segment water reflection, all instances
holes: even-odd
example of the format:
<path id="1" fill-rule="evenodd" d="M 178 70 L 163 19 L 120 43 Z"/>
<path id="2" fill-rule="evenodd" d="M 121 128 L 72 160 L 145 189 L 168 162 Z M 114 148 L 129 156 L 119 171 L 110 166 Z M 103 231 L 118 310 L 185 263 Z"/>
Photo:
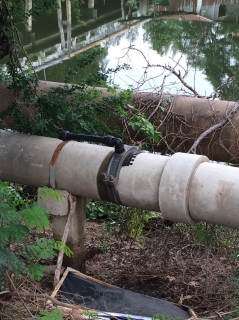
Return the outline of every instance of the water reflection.
<path id="1" fill-rule="evenodd" d="M 171 4 L 167 5 L 160 5 L 160 0 L 156 0 L 157 10 L 158 12 L 162 12 L 166 11 L 171 12 L 179 12 L 177 11 L 185 12 L 196 12 L 197 4 L 198 1 L 196 0 L 170 0 L 169 3 Z M 199 9 L 198 13 L 200 11 Z"/>
<path id="2" fill-rule="evenodd" d="M 202 94 L 216 88 L 232 74 L 238 62 L 238 40 L 239 28 L 237 24 L 239 11 L 239 0 L 170 0 L 168 5 L 161 5 L 159 0 L 155 2 L 150 0 L 140 0 L 138 8 L 131 8 L 126 0 L 87 0 L 81 8 L 81 17 L 85 24 L 80 26 L 76 19 L 70 0 L 62 1 L 58 0 L 57 15 L 49 17 L 42 17 L 41 20 L 32 21 L 29 17 L 27 31 L 22 30 L 24 43 L 34 66 L 42 79 L 57 81 L 63 81 L 67 66 L 74 67 L 75 58 L 78 54 L 98 45 L 106 48 L 106 54 L 98 62 L 98 66 L 102 65 L 112 67 L 116 65 L 118 61 L 131 64 L 133 69 L 126 75 L 121 72 L 115 80 L 122 88 L 130 84 L 143 90 L 145 88 L 137 84 L 148 79 L 152 79 L 148 82 L 150 88 L 155 87 L 161 83 L 164 76 L 158 77 L 157 73 L 163 73 L 156 68 L 154 72 L 149 67 L 145 73 L 146 62 L 137 53 L 132 51 L 123 59 L 117 60 L 126 53 L 125 49 L 132 45 L 142 50 L 151 64 L 155 64 L 159 61 L 163 64 L 174 66 L 180 60 L 181 73 L 186 69 L 187 79 Z M 220 22 L 233 22 L 233 24 L 209 23 L 202 22 L 204 18 Z M 175 17 L 175 14 L 183 14 L 180 21 L 166 18 L 166 16 Z M 32 0 L 26 0 L 26 10 L 31 9 Z M 26 58 L 21 58 L 22 65 L 27 66 Z M 168 78 L 169 82 L 174 82 L 173 78 Z M 199 21 L 190 21 L 199 17 Z M 173 90 L 179 90 L 175 84 Z M 6 65 L 2 65 L 2 69 L 6 69 Z M 197 80 L 195 80 L 195 72 L 197 72 Z M 42 28 L 42 25 L 47 25 L 47 28 Z"/>
<path id="3" fill-rule="evenodd" d="M 239 7 L 239 1 L 237 0 L 228 0 L 222 1 L 216 0 L 212 1 L 208 0 L 203 0 L 202 3 L 200 10 L 201 15 L 202 15 L 206 17 L 215 21 L 228 22 L 234 22 L 238 23 Z"/>
<path id="4" fill-rule="evenodd" d="M 32 31 L 32 16 L 30 15 L 27 20 L 27 24 L 26 29 L 29 33 L 30 32 Z M 32 8 L 32 0 L 26 0 L 25 3 L 26 12 L 29 12 Z"/>
<path id="5" fill-rule="evenodd" d="M 238 22 L 239 6 L 239 0 L 170 0 L 170 5 L 157 5 L 157 13 L 168 12 L 195 12 L 202 15 L 209 19 L 216 21 Z M 160 0 L 156 0 L 156 3 L 160 2 Z"/>

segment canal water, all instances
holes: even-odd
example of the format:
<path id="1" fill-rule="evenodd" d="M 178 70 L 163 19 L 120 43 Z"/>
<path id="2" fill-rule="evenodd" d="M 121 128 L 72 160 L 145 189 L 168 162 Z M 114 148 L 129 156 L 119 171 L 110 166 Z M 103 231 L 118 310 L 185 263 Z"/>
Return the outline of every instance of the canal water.
<path id="1" fill-rule="evenodd" d="M 161 1 L 140 0 L 134 8 L 129 7 L 126 1 L 120 0 L 87 0 L 80 8 L 80 24 L 76 17 L 76 9 L 71 1 L 67 0 L 63 2 L 59 1 L 60 8 L 51 15 L 45 15 L 29 21 L 29 28 L 19 29 L 24 46 L 41 80 L 64 82 L 69 69 L 74 71 L 82 54 L 86 55 L 93 50 L 98 50 L 99 54 L 95 56 L 94 62 L 84 69 L 73 80 L 77 82 L 86 77 L 90 73 L 101 70 L 105 71 L 109 69 L 113 70 L 121 66 L 125 67 L 116 73 L 112 72 L 109 80 L 112 84 L 125 89 L 130 88 L 143 91 L 147 90 L 157 92 L 162 89 L 166 92 L 177 93 L 192 93 L 188 88 L 184 86 L 175 74 L 179 75 L 187 84 L 201 95 L 209 95 L 225 83 L 222 89 L 222 99 L 238 99 L 239 93 L 238 85 L 239 45 L 239 0 L 169 0 L 169 5 L 161 5 Z M 27 65 L 27 59 L 22 56 L 21 61 L 23 66 Z M 6 69 L 6 60 L 1 60 L 1 68 Z M 33 1 L 27 0 L 27 5 L 30 9 Z M 228 81 L 233 78 L 232 82 Z"/>

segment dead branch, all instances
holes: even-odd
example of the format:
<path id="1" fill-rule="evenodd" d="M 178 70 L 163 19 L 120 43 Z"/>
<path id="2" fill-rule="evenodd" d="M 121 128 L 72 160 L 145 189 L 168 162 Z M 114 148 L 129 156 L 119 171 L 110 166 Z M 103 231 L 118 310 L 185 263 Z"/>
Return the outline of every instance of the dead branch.
<path id="1" fill-rule="evenodd" d="M 68 236 L 71 218 L 71 217 L 75 211 L 76 203 L 76 197 L 75 197 L 70 194 L 69 193 L 68 200 L 70 206 L 67 220 L 62 238 L 62 240 L 61 240 L 64 245 L 66 244 L 66 241 Z M 63 250 L 60 250 L 57 261 L 55 273 L 54 278 L 54 288 L 56 287 L 58 282 L 59 282 L 61 271 L 62 264 L 63 260 L 64 253 Z"/>
<path id="2" fill-rule="evenodd" d="M 216 124 L 209 128 L 201 134 L 193 144 L 191 148 L 189 149 L 187 153 L 196 153 L 196 149 L 198 145 L 206 136 L 222 127 L 229 122 L 233 115 L 236 113 L 239 106 L 239 103 L 237 102 L 236 102 L 233 107 L 226 116 L 225 118 Z"/>
<path id="3" fill-rule="evenodd" d="M 131 46 L 129 49 L 137 51 L 142 55 L 147 64 L 148 69 L 149 68 L 154 67 L 159 67 L 169 71 L 177 77 L 183 85 L 193 93 L 196 97 L 201 98 L 205 98 L 205 97 L 201 95 L 192 87 L 185 81 L 181 75 L 180 69 L 178 72 L 174 70 L 175 69 L 169 66 L 158 64 L 157 65 L 151 64 L 150 63 L 146 57 L 143 53 L 143 52 L 138 49 Z"/>
<path id="4" fill-rule="evenodd" d="M 166 78 L 167 76 L 165 75 L 163 79 L 162 87 L 161 92 L 161 96 L 156 108 L 155 108 L 151 114 L 149 115 L 148 120 L 150 120 L 152 116 L 156 113 L 160 106 L 164 95 L 164 89 Z"/>
<path id="5" fill-rule="evenodd" d="M 31 312 L 28 308 L 24 302 L 24 301 L 21 296 L 21 295 L 18 291 L 12 279 L 9 275 L 7 271 L 5 272 L 7 277 L 10 282 L 12 287 L 15 291 L 14 291 L 21 301 L 22 301 L 23 305 L 31 317 L 33 317 L 32 313 Z"/>
<path id="6" fill-rule="evenodd" d="M 54 298 L 49 295 L 45 294 L 28 292 L 27 290 L 23 290 L 18 292 L 16 291 L 12 292 L 8 292 L 4 297 L 12 297 L 10 296 L 19 297 L 22 301 L 22 298 L 35 298 L 33 297 L 48 299 L 46 300 L 50 300 L 56 305 L 73 309 L 78 310 L 82 309 L 82 307 L 75 305 L 67 303 L 61 302 Z"/>

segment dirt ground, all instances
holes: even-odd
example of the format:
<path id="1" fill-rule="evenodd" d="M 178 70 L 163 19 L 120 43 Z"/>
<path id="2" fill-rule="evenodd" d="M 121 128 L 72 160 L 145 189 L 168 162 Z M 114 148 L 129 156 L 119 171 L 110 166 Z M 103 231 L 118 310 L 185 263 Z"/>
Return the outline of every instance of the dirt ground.
<path id="1" fill-rule="evenodd" d="M 239 308 L 232 304 L 239 301 L 239 287 L 232 286 L 232 279 L 239 270 L 239 261 L 232 258 L 233 253 L 239 242 L 239 232 L 232 229 L 227 230 L 222 238 L 223 231 L 214 226 L 209 226 L 210 234 L 214 234 L 213 246 L 209 249 L 204 242 L 196 243 L 196 237 L 195 228 L 165 221 L 158 216 L 149 220 L 144 227 L 141 239 L 132 239 L 121 234 L 115 234 L 111 237 L 107 232 L 106 221 L 87 221 L 85 242 L 86 250 L 86 274 L 95 278 L 128 290 L 169 301 L 189 312 L 194 320 L 198 317 L 228 320 L 224 315 L 231 312 L 231 319 L 239 319 Z M 26 316 L 26 310 L 35 315 L 45 307 L 46 295 L 52 294 L 53 276 L 48 275 L 42 279 L 40 283 L 33 282 L 28 278 L 15 283 L 18 290 L 31 292 L 32 297 L 24 298 L 16 297 L 5 300 L 0 298 L 0 320 L 10 319 L 14 320 L 33 319 Z M 36 237 L 46 236 L 46 234 L 32 234 L 31 242 Z M 80 319 L 72 317 L 63 319 Z M 232 313 L 236 308 L 238 313 Z M 47 234 L 48 238 L 53 235 Z M 54 260 L 48 263 L 53 264 Z"/>
<path id="2" fill-rule="evenodd" d="M 109 237 L 106 232 L 106 228 L 104 222 L 87 222 L 86 231 L 86 244 L 87 250 L 86 273 L 91 276 L 122 288 L 172 302 L 183 308 L 189 309 L 193 316 L 206 317 L 234 310 L 233 301 L 238 301 L 238 292 L 231 286 L 232 278 L 239 269 L 239 262 L 232 258 L 233 249 L 215 243 L 214 247 L 210 250 L 202 243 L 198 245 L 192 237 L 193 231 L 180 225 L 174 224 L 170 226 L 165 225 L 165 221 L 160 218 L 154 218 L 149 220 L 142 233 L 146 240 L 143 246 L 140 241 L 118 237 Z M 235 239 L 235 234 L 230 235 Z"/>

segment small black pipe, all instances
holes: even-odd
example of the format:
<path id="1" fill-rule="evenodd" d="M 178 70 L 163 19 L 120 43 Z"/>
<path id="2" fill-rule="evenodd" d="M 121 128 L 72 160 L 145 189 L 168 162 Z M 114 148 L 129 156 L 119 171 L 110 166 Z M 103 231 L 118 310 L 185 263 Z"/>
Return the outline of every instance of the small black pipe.
<path id="1" fill-rule="evenodd" d="M 101 143 L 107 146 L 116 148 L 115 149 L 115 153 L 120 154 L 124 153 L 125 150 L 124 145 L 121 139 L 110 135 L 102 137 L 100 136 L 96 136 L 81 134 L 75 134 L 68 131 L 60 131 L 58 137 L 59 139 L 65 141 L 71 140 L 78 141 L 83 141 Z"/>

